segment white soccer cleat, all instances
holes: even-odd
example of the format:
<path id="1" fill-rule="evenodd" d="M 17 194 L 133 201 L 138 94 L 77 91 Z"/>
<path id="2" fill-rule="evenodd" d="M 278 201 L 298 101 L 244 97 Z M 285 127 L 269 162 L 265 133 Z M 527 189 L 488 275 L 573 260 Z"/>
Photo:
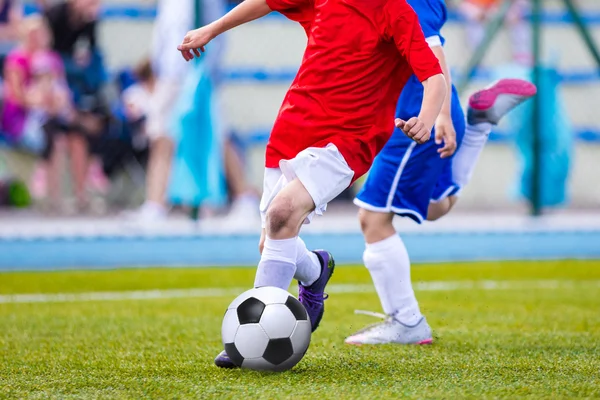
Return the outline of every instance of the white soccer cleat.
<path id="1" fill-rule="evenodd" d="M 469 99 L 469 105 L 467 115 L 468 124 L 475 125 L 481 123 L 490 123 L 494 125 L 498 124 L 502 117 L 519 105 L 536 94 L 537 90 L 535 85 L 527 81 L 520 79 L 501 79 L 492 85 L 473 94 Z"/>
<path id="2" fill-rule="evenodd" d="M 413 326 L 409 326 L 402 323 L 392 316 L 388 316 L 381 314 L 369 313 L 369 315 L 373 315 L 385 318 L 383 322 L 371 325 L 359 331 L 345 339 L 345 344 L 359 345 L 396 344 L 409 344 L 422 345 L 433 343 L 432 331 L 424 316 L 418 323 Z M 365 314 L 367 312 L 359 312 Z"/>

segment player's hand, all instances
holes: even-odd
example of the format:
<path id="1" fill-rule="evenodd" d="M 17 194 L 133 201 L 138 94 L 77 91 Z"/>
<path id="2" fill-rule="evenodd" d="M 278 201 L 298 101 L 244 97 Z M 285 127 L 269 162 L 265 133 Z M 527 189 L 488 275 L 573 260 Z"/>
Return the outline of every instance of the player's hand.
<path id="1" fill-rule="evenodd" d="M 429 129 L 425 125 L 418 117 L 413 117 L 407 121 L 397 118 L 395 122 L 396 127 L 400 129 L 410 138 L 416 142 L 420 144 L 427 142 L 430 138 L 431 134 Z"/>
<path id="2" fill-rule="evenodd" d="M 183 57 L 186 61 L 190 61 L 196 57 L 200 57 L 203 52 L 205 52 L 205 47 L 214 37 L 211 26 L 207 24 L 207 26 L 194 30 L 188 32 L 181 43 L 177 48 L 181 53 Z"/>
<path id="3" fill-rule="evenodd" d="M 456 134 L 452 120 L 450 116 L 440 114 L 436 120 L 435 129 L 435 142 L 439 145 L 443 143 L 443 147 L 439 148 L 438 152 L 442 158 L 446 158 L 452 156 L 455 152 L 457 147 Z"/>

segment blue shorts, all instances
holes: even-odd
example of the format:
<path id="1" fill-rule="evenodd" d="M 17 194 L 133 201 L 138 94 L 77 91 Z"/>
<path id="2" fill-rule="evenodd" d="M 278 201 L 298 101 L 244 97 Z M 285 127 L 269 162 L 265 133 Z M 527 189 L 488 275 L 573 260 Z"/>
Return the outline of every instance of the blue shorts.
<path id="1" fill-rule="evenodd" d="M 426 219 L 430 202 L 440 201 L 446 197 L 458 193 L 459 187 L 452 181 L 452 157 L 442 159 L 436 151 L 442 146 L 435 143 L 433 131 L 431 139 L 427 143 L 419 145 L 404 134 L 401 130 L 395 129 L 393 135 L 375 159 L 368 176 L 366 182 L 354 201 L 356 205 L 367 210 L 379 212 L 392 212 L 396 214 L 409 217 L 419 223 Z M 452 100 L 452 118 L 457 137 L 457 143 L 459 147 L 465 131 L 465 117 L 457 94 L 454 89 Z M 398 117 L 406 120 L 418 114 L 418 110 L 406 111 L 398 110 Z"/>

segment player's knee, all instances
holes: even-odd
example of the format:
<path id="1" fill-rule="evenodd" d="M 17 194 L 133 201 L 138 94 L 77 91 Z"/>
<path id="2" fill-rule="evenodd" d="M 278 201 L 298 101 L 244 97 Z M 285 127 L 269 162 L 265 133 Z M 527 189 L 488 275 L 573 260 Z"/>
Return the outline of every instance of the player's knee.
<path id="1" fill-rule="evenodd" d="M 279 232 L 292 222 L 290 220 L 294 213 L 294 207 L 292 199 L 285 197 L 276 197 L 270 205 L 266 213 L 266 227 L 268 232 L 272 234 Z"/>
<path id="2" fill-rule="evenodd" d="M 359 220 L 362 232 L 366 233 L 369 231 L 377 229 L 381 224 L 382 220 L 381 216 L 383 215 L 381 213 L 377 213 L 363 209 L 359 209 Z"/>
<path id="3" fill-rule="evenodd" d="M 367 243 L 373 243 L 386 238 L 395 233 L 392 223 L 393 218 L 393 214 L 387 213 L 374 212 L 363 209 L 360 209 L 359 214 L 359 219 L 362 231 Z"/>

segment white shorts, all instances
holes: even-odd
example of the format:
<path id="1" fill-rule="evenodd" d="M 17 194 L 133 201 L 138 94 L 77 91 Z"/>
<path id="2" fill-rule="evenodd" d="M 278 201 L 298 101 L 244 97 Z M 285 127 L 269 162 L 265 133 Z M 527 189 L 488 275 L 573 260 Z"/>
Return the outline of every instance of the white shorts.
<path id="1" fill-rule="evenodd" d="M 152 141 L 165 136 L 170 137 L 171 122 L 173 118 L 173 112 L 179 98 L 181 91 L 181 84 L 168 80 L 159 80 L 156 83 L 155 89 L 150 100 L 148 111 L 146 126 L 147 137 Z"/>
<path id="2" fill-rule="evenodd" d="M 324 148 L 309 148 L 301 152 L 293 159 L 280 161 L 280 168 L 265 168 L 263 193 L 260 204 L 260 210 L 263 229 L 265 225 L 266 211 L 275 197 L 288 183 L 297 178 L 307 190 L 314 202 L 315 206 L 314 212 L 309 215 L 304 222 L 306 224 L 310 223 L 314 215 L 322 215 L 326 208 L 328 203 L 349 187 L 354 174 L 335 145 L 330 144 Z"/>

